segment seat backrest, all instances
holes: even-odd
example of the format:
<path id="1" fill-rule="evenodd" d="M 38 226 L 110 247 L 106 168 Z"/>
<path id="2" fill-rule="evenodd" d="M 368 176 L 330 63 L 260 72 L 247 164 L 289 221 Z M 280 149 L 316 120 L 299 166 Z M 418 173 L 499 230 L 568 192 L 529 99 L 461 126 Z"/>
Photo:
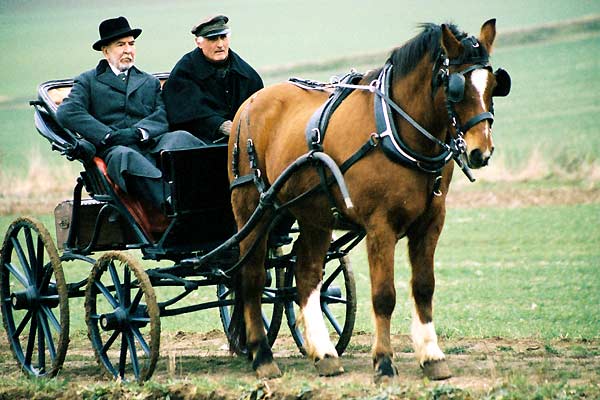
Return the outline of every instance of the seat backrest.
<path id="1" fill-rule="evenodd" d="M 57 87 L 49 89 L 47 93 L 49 97 L 56 106 L 58 107 L 64 100 L 69 94 L 72 88 L 71 86 L 65 86 L 63 87 Z"/>
<path id="2" fill-rule="evenodd" d="M 169 225 L 169 220 L 161 211 L 143 201 L 142 199 L 136 198 L 123 191 L 120 187 L 113 182 L 108 175 L 106 165 L 104 161 L 98 157 L 94 157 L 93 161 L 95 165 L 111 187 L 115 194 L 144 232 L 153 242 Z"/>

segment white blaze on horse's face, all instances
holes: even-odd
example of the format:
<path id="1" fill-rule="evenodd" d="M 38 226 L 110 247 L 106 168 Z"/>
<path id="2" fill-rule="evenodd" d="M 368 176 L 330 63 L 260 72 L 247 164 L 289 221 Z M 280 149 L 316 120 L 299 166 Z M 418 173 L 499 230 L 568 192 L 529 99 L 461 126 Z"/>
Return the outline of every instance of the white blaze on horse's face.
<path id="1" fill-rule="evenodd" d="M 467 151 L 469 155 L 469 165 L 473 168 L 478 168 L 486 165 L 492 154 L 494 148 L 491 133 L 491 124 L 487 121 L 483 121 L 471 128 L 477 132 L 479 136 L 467 135 L 465 138 L 467 145 Z M 487 108 L 484 96 L 489 83 L 489 70 L 481 68 L 471 71 L 469 80 L 475 94 L 473 97 L 474 104 L 483 112 L 491 111 Z"/>
<path id="2" fill-rule="evenodd" d="M 321 283 L 313 290 L 308 299 L 306 304 L 302 309 L 302 320 L 304 324 L 304 335 L 308 354 L 313 358 L 318 359 L 323 359 L 327 355 L 337 357 L 337 352 L 329 337 L 329 334 L 325 325 L 323 318 L 320 301 Z"/>
<path id="3" fill-rule="evenodd" d="M 479 97 L 479 102 L 482 109 L 486 111 L 486 107 L 484 99 L 484 94 L 488 84 L 488 71 L 485 69 L 477 69 L 472 71 L 470 77 L 471 83 L 476 92 Z"/>

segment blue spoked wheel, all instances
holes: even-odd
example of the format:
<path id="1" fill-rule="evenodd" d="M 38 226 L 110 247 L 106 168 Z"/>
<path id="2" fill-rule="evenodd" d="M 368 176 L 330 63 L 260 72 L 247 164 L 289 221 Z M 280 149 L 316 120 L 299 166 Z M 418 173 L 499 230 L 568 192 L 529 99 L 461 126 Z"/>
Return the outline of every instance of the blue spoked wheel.
<path id="1" fill-rule="evenodd" d="M 0 252 L 0 298 L 3 322 L 12 351 L 21 369 L 31 376 L 55 376 L 61 368 L 65 358 L 69 339 L 69 318 L 68 293 L 62 266 L 55 246 L 46 228 L 37 220 L 27 217 L 16 219 L 9 227 Z"/>
<path id="2" fill-rule="evenodd" d="M 323 280 L 320 299 L 321 307 L 325 323 L 329 330 L 331 339 L 340 357 L 345 350 L 351 338 L 354 326 L 357 303 L 355 282 L 349 258 L 344 256 L 327 261 L 323 268 Z M 284 307 L 289 329 L 296 344 L 301 353 L 306 356 L 305 343 L 301 327 L 298 323 L 298 318 L 300 312 L 295 284 L 294 267 L 294 262 L 285 270 L 284 287 L 292 291 L 285 302 Z"/>
<path id="3" fill-rule="evenodd" d="M 277 288 L 283 287 L 284 268 L 277 264 L 278 257 L 282 256 L 280 248 L 268 249 L 267 255 L 266 282 L 262 298 L 262 318 L 269 346 L 273 345 L 278 335 L 283 317 L 283 303 L 277 299 L 278 295 Z M 234 343 L 231 339 L 229 329 L 234 315 L 234 307 L 235 291 L 228 284 L 221 283 L 217 285 L 217 296 L 219 301 L 226 303 L 218 307 L 222 324 L 230 346 L 230 350 L 239 355 L 247 355 L 247 349 Z M 241 319 L 243 314 L 235 314 Z"/>
<path id="4" fill-rule="evenodd" d="M 89 336 L 98 361 L 108 374 L 117 379 L 142 382 L 150 378 L 155 368 L 158 359 L 160 343 L 160 314 L 155 293 L 148 276 L 141 266 L 139 261 L 124 252 L 111 251 L 104 254 L 95 263 L 87 283 L 85 300 L 86 318 Z"/>

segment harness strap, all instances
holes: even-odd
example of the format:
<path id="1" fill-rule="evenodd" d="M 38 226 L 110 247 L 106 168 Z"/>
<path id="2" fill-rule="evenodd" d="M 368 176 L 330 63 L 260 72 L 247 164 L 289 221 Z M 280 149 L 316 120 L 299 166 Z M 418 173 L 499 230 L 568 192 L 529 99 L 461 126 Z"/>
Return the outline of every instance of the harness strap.
<path id="1" fill-rule="evenodd" d="M 340 169 L 342 173 L 346 171 L 359 160 L 365 156 L 379 144 L 380 137 L 377 133 L 373 133 L 368 141 L 359 148 L 353 155 L 340 165 Z"/>
<path id="2" fill-rule="evenodd" d="M 353 90 L 345 86 L 344 84 L 352 83 L 358 79 L 362 78 L 363 75 L 355 72 L 351 72 L 340 79 L 340 83 L 332 84 L 335 89 L 323 105 L 322 105 L 314 112 L 309 121 L 305 130 L 306 139 L 310 150 L 322 151 L 322 145 L 329 121 L 332 115 L 342 102 Z M 299 85 L 299 87 L 304 87 Z"/>
<path id="3" fill-rule="evenodd" d="M 339 82 L 331 85 L 336 88 L 326 101 L 312 115 L 306 127 L 305 132 L 307 142 L 310 151 L 323 151 L 323 142 L 330 118 L 335 111 L 344 100 L 352 93 L 353 89 L 342 86 L 344 84 L 351 84 L 357 80 L 362 78 L 362 74 L 351 71 L 350 73 L 341 78 Z M 340 220 L 341 214 L 330 190 L 324 165 L 320 163 L 315 166 L 320 179 L 320 185 L 327 194 L 330 209 L 336 221 Z M 300 85 L 297 79 L 291 83 L 303 88 L 308 84 L 314 88 L 316 84 L 312 81 L 308 82 L 304 81 Z"/>
<path id="4" fill-rule="evenodd" d="M 235 187 L 243 185 L 254 181 L 254 174 L 248 174 L 243 176 L 234 178 L 230 185 L 230 191 L 234 189 Z"/>
<path id="5" fill-rule="evenodd" d="M 423 135 L 430 140 L 448 150 L 449 146 L 431 134 L 417 122 L 399 106 L 384 92 L 385 88 L 390 86 L 392 64 L 387 63 L 382 72 L 379 78 L 384 80 L 384 82 L 380 81 L 378 87 L 375 88 L 375 93 L 384 100 L 387 106 L 390 107 L 399 114 L 416 129 Z"/>
<path id="6" fill-rule="evenodd" d="M 471 128 L 480 122 L 484 120 L 488 120 L 490 121 L 490 125 L 492 124 L 494 119 L 494 115 L 490 112 L 484 112 L 475 116 L 470 119 L 462 126 L 463 132 L 466 132 Z"/>

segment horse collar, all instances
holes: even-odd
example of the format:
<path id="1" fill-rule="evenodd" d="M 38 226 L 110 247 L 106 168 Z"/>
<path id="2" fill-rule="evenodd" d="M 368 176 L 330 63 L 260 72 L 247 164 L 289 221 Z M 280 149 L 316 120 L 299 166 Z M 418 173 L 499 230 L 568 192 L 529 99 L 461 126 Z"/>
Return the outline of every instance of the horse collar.
<path id="1" fill-rule="evenodd" d="M 392 64 L 386 63 L 379 75 L 375 86 L 374 109 L 377 131 L 381 137 L 381 143 L 385 154 L 391 160 L 414 169 L 433 174 L 439 174 L 442 169 L 453 157 L 458 148 L 454 149 L 448 144 L 443 142 L 434 136 L 419 124 L 394 101 L 388 96 L 391 86 Z M 392 110 L 399 114 L 425 137 L 443 149 L 438 155 L 432 157 L 417 153 L 406 144 L 399 134 L 393 116 Z"/>

